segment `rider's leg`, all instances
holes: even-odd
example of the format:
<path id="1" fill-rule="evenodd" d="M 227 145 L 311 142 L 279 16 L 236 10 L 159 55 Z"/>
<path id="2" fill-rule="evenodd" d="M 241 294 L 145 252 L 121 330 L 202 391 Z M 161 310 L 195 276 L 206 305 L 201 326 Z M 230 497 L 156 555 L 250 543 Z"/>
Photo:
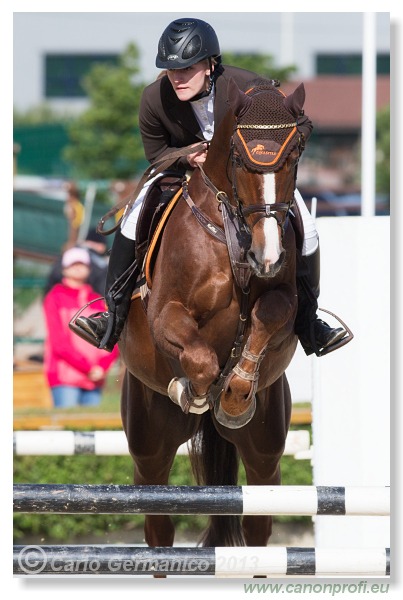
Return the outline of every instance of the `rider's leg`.
<path id="1" fill-rule="evenodd" d="M 321 348 L 328 348 L 342 339 L 348 333 L 342 328 L 332 328 L 315 314 L 318 308 L 318 300 L 320 289 L 320 258 L 319 239 L 314 220 L 310 214 L 298 190 L 295 190 L 295 196 L 304 226 L 304 239 L 302 254 L 297 251 L 297 275 L 298 309 L 295 324 L 295 330 L 307 356 L 314 353 L 318 355 Z"/>
<path id="2" fill-rule="evenodd" d="M 85 339 L 97 347 L 111 351 L 119 339 L 130 308 L 131 296 L 136 280 L 137 268 L 134 264 L 135 256 L 135 241 L 125 236 L 120 228 L 116 232 L 109 261 L 106 285 L 105 299 L 108 307 L 108 311 L 97 313 L 88 317 L 78 317 L 75 323 L 76 327 L 85 331 Z"/>
<path id="3" fill-rule="evenodd" d="M 131 298 L 140 266 L 135 264 L 135 240 L 137 224 L 145 197 L 151 185 L 156 181 L 164 178 L 167 172 L 163 171 L 146 182 L 130 210 L 125 214 L 121 224 L 121 228 L 117 230 L 113 244 L 107 274 L 105 299 L 109 310 L 86 317 L 81 316 L 76 319 L 73 331 L 97 347 L 110 351 L 118 341 L 130 308 Z M 173 188 L 171 195 L 177 190 Z"/>
<path id="4" fill-rule="evenodd" d="M 130 308 L 131 295 L 134 288 L 138 272 L 138 266 L 134 264 L 135 258 L 135 239 L 137 222 L 150 181 L 143 188 L 130 210 L 125 215 L 119 228 L 116 232 L 112 247 L 108 268 L 105 290 L 105 299 L 109 310 L 102 313 L 96 313 L 88 317 L 81 316 L 77 318 L 73 331 L 79 335 L 81 330 L 84 339 L 99 348 L 112 351 L 114 346 L 118 341 Z"/>

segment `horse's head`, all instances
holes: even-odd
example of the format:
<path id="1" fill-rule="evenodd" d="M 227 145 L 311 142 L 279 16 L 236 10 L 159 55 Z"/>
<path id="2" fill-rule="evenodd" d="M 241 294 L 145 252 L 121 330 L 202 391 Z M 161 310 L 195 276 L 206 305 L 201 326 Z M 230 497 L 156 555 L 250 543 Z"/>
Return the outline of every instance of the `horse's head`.
<path id="1" fill-rule="evenodd" d="M 233 197 L 239 212 L 251 234 L 251 244 L 247 257 L 256 274 L 260 277 L 275 277 L 284 262 L 285 252 L 282 244 L 289 209 L 294 201 L 294 194 L 298 161 L 311 130 L 310 122 L 303 115 L 302 109 L 305 97 L 305 92 L 303 84 L 287 97 L 267 80 L 260 80 L 246 93 L 242 92 L 232 79 L 229 84 L 228 99 L 235 117 L 235 130 L 232 137 L 231 148 L 231 175 Z"/>

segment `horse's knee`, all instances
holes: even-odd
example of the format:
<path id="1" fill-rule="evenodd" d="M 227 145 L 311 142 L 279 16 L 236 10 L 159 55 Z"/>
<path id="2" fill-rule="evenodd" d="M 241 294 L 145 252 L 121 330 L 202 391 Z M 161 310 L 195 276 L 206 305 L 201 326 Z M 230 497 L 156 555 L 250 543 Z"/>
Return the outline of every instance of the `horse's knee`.
<path id="1" fill-rule="evenodd" d="M 183 349 L 180 356 L 180 362 L 183 369 L 193 383 L 202 385 L 205 384 L 209 385 L 218 377 L 220 370 L 217 356 L 214 350 L 205 344 L 198 344 Z"/>

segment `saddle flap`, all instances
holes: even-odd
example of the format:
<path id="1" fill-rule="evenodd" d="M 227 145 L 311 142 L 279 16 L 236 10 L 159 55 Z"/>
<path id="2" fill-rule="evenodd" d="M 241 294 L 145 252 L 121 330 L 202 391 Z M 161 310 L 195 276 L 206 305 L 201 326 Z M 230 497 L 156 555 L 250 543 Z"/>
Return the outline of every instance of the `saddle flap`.
<path id="1" fill-rule="evenodd" d="M 145 257 L 143 262 L 138 264 L 143 264 L 143 270 L 148 288 L 151 289 L 152 285 L 152 274 L 155 265 L 156 259 L 161 242 L 163 232 L 168 219 L 182 194 L 182 189 L 181 187 L 167 205 L 165 205 L 163 210 L 160 214 L 158 219 L 155 223 L 155 227 L 153 231 L 152 236 L 148 244 L 144 255 Z"/>
<path id="2" fill-rule="evenodd" d="M 150 185 L 143 201 L 136 229 L 136 255 L 138 260 L 138 264 L 142 264 L 152 238 L 164 211 L 171 199 L 181 188 L 183 177 L 175 173 L 164 173 Z"/>

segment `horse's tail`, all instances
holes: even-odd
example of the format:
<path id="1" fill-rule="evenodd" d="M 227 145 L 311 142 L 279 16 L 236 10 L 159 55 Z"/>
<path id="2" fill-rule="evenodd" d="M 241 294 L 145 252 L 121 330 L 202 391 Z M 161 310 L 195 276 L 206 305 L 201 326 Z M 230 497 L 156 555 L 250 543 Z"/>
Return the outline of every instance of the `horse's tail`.
<path id="1" fill-rule="evenodd" d="M 238 480 L 239 456 L 235 446 L 220 436 L 215 427 L 209 410 L 204 414 L 198 431 L 192 440 L 190 451 L 190 458 L 193 472 L 198 485 L 236 485 Z M 214 515 L 209 517 L 209 525 L 199 543 L 205 547 L 226 546 L 245 546 L 241 523 L 241 519 L 239 515 L 229 516 Z"/>

